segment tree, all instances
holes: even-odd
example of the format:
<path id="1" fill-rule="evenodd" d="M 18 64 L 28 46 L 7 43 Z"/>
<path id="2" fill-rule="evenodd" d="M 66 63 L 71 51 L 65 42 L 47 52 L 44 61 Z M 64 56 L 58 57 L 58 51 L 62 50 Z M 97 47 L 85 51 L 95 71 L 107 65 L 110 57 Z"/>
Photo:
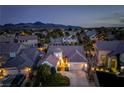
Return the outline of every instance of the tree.
<path id="1" fill-rule="evenodd" d="M 37 74 L 33 82 L 33 86 L 35 87 L 42 86 L 40 85 L 45 86 L 69 86 L 70 85 L 70 81 L 68 77 L 62 76 L 60 73 L 56 73 L 56 71 L 54 67 L 50 68 L 51 67 L 46 64 L 41 65 L 38 69 L 38 70 Z"/>
<path id="2" fill-rule="evenodd" d="M 56 87 L 63 86 L 69 86 L 70 85 L 70 81 L 68 77 L 64 76 L 63 76 L 59 73 L 54 74 L 56 75 L 52 75 L 48 78 L 50 78 L 48 82 L 49 82 L 47 86 L 58 86 Z"/>
<path id="3" fill-rule="evenodd" d="M 31 83 L 32 82 L 28 81 L 25 83 L 25 87 L 31 87 Z"/>
<path id="4" fill-rule="evenodd" d="M 70 35 L 69 32 L 65 32 L 65 36 L 69 36 Z"/>
<path id="5" fill-rule="evenodd" d="M 51 70 L 50 66 L 46 65 L 48 64 L 44 64 L 40 66 L 38 70 L 38 73 L 37 74 L 40 81 L 43 85 L 45 85 L 49 76 L 51 75 Z"/>
<path id="6" fill-rule="evenodd" d="M 54 74 L 52 75 L 56 74 L 56 70 L 55 67 L 51 67 L 51 74 Z"/>

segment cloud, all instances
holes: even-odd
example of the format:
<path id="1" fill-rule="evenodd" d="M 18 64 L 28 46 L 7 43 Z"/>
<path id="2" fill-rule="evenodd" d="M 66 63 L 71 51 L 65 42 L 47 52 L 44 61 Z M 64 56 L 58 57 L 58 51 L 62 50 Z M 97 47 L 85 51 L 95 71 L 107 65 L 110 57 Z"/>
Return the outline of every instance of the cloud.
<path id="1" fill-rule="evenodd" d="M 124 12 L 117 12 L 112 14 L 111 14 L 103 18 L 101 18 L 98 20 L 97 21 L 98 23 L 102 23 L 115 24 L 124 24 Z"/>
<path id="2" fill-rule="evenodd" d="M 105 16 L 105 17 L 100 18 L 93 21 L 91 21 L 93 22 L 84 26 L 100 27 L 102 26 L 109 27 L 120 27 L 124 26 L 124 12 L 117 12 L 110 14 Z"/>

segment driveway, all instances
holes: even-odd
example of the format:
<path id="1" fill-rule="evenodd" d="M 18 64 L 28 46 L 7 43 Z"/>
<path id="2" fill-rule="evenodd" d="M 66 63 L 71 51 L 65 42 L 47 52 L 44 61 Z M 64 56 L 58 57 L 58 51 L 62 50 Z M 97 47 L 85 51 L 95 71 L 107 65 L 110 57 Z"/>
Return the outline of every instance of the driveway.
<path id="1" fill-rule="evenodd" d="M 90 86 L 86 77 L 86 73 L 83 71 L 71 71 L 65 72 L 67 71 L 63 72 L 65 71 L 59 73 L 61 73 L 61 74 L 70 78 L 70 86 L 73 87 L 90 87 Z"/>

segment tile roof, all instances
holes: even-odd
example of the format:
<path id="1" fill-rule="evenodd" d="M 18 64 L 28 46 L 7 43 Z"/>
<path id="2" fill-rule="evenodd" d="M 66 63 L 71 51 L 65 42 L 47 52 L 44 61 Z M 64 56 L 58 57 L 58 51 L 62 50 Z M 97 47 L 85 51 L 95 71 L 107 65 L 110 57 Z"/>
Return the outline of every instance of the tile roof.
<path id="1" fill-rule="evenodd" d="M 77 50 L 76 50 L 74 54 L 70 57 L 69 58 L 69 62 L 87 62 L 87 61 L 86 57 Z"/>
<path id="2" fill-rule="evenodd" d="M 121 43 L 117 46 L 115 50 L 112 51 L 107 55 L 111 56 L 115 56 L 113 55 L 124 53 L 124 42 L 122 43 Z"/>
<path id="3" fill-rule="evenodd" d="M 34 57 L 36 53 L 37 49 L 38 48 L 29 48 L 21 50 L 21 54 L 24 54 L 28 57 L 33 60 Z"/>
<path id="4" fill-rule="evenodd" d="M 49 55 L 54 53 L 52 52 L 55 52 L 57 48 L 60 48 L 62 51 L 64 56 L 70 57 L 71 55 L 75 53 L 75 50 L 77 50 L 81 53 L 85 52 L 84 51 L 84 50 L 83 46 L 51 46 L 53 45 L 49 46 L 48 51 L 46 56 L 50 56 Z"/>
<path id="5" fill-rule="evenodd" d="M 18 48 L 19 50 L 20 44 L 16 43 L 0 43 L 0 54 L 8 53 L 13 52 L 17 52 Z"/>
<path id="6" fill-rule="evenodd" d="M 110 51 L 111 52 L 107 55 L 109 56 L 113 56 L 117 54 L 124 53 L 124 41 L 115 40 L 113 41 L 98 41 L 96 44 L 97 49 L 102 50 Z"/>
<path id="7" fill-rule="evenodd" d="M 4 63 L 2 67 L 9 68 L 9 67 L 13 67 L 20 68 L 20 66 L 26 61 L 20 56 L 18 56 L 14 58 L 10 58 L 5 64 Z"/>
<path id="8" fill-rule="evenodd" d="M 28 66 L 28 67 L 32 67 L 32 66 L 37 55 L 39 55 L 39 51 L 37 54 L 37 49 L 35 48 L 29 48 L 21 50 L 21 52 L 14 58 L 12 58 L 8 60 L 7 61 L 3 66 L 3 67 L 8 68 L 6 67 L 11 67 L 22 68 Z"/>
<path id="9" fill-rule="evenodd" d="M 13 42 L 14 41 L 14 37 L 12 36 L 0 36 L 0 43 Z"/>
<path id="10" fill-rule="evenodd" d="M 96 48 L 100 50 L 106 50 L 111 51 L 115 50 L 120 43 L 123 43 L 123 41 L 113 40 L 115 41 L 100 41 L 96 42 Z"/>
<path id="11" fill-rule="evenodd" d="M 60 60 L 55 56 L 53 55 L 49 55 L 45 61 L 47 61 L 53 65 L 54 66 L 56 66 L 58 61 Z"/>
<path id="12" fill-rule="evenodd" d="M 56 58 L 53 54 L 52 56 L 53 52 L 55 52 L 56 50 L 57 49 L 61 49 L 62 50 L 62 54 L 65 56 L 67 56 L 70 62 L 87 62 L 87 60 L 84 54 L 83 55 L 84 51 L 83 46 L 49 46 L 49 48 L 46 56 L 48 56 L 46 58 L 50 56 L 48 55 L 52 55 L 50 57 L 51 61 L 53 59 L 54 60 Z M 53 57 L 53 58 L 52 59 L 52 57 Z"/>
<path id="13" fill-rule="evenodd" d="M 33 35 L 29 35 L 31 36 L 18 36 L 18 40 L 36 40 L 37 38 L 37 36 Z"/>

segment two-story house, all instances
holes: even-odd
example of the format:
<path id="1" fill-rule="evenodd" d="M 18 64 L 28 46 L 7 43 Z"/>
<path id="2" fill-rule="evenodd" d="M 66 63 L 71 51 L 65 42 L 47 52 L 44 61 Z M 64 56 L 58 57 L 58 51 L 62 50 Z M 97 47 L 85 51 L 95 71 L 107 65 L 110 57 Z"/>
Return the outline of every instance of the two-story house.
<path id="1" fill-rule="evenodd" d="M 17 42 L 20 43 L 26 47 L 37 47 L 38 41 L 38 40 L 37 36 L 33 35 L 28 35 L 30 36 L 19 36 L 15 38 L 19 41 Z"/>

